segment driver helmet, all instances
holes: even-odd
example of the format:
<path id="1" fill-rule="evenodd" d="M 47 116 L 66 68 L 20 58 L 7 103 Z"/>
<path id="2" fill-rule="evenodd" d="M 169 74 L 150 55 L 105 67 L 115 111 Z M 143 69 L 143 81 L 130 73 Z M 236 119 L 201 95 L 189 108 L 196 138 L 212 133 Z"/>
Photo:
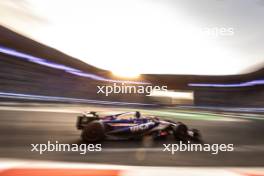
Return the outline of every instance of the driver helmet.
<path id="1" fill-rule="evenodd" d="M 136 118 L 140 118 L 141 117 L 141 113 L 138 111 L 136 111 L 135 116 Z"/>

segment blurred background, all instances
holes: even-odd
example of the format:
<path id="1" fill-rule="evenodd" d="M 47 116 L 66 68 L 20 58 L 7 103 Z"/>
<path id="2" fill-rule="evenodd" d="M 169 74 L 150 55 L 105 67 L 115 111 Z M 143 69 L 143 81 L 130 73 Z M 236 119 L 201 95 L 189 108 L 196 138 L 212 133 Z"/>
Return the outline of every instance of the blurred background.
<path id="1" fill-rule="evenodd" d="M 0 119 L 1 125 L 0 132 L 0 158 L 7 158 L 70 161 L 134 165 L 175 166 L 264 166 L 263 118 L 264 120 L 264 73 L 263 64 L 264 24 L 262 18 L 264 14 L 264 3 L 260 0 L 227 1 L 193 1 L 189 0 L 165 1 L 75 1 L 1 0 L 0 5 Z M 202 152 L 190 152 L 178 153 L 174 156 L 164 153 L 160 150 L 164 142 L 158 142 L 149 147 L 136 141 L 116 142 L 111 141 L 103 143 L 103 152 L 82 156 L 73 152 L 40 155 L 30 152 L 30 143 L 44 143 L 48 140 L 57 140 L 63 143 L 80 143 L 79 132 L 75 128 L 76 116 L 84 111 L 97 111 L 101 114 L 139 110 L 146 114 L 182 121 L 193 127 L 200 129 L 206 143 L 234 143 L 235 152 L 220 153 L 216 156 Z M 97 94 L 98 86 L 105 86 L 123 82 L 129 85 L 142 85 L 167 86 L 169 91 L 152 92 L 150 96 L 143 94 Z M 166 143 L 174 143 L 170 140 Z"/>

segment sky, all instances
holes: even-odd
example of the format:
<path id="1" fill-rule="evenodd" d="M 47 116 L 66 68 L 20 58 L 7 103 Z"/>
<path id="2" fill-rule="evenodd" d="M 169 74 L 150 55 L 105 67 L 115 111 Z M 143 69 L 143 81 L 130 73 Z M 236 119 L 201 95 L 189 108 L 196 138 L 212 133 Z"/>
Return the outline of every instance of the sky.
<path id="1" fill-rule="evenodd" d="M 86 0 L 0 0 L 0 24 L 30 38 L 59 50 L 94 66 L 111 71 L 120 76 L 134 76 L 145 73 L 164 74 L 220 75 L 229 75 L 245 73 L 261 67 L 264 62 L 263 50 L 264 44 L 264 0 L 258 0 L 133 0 L 98 0 L 94 1 Z"/>

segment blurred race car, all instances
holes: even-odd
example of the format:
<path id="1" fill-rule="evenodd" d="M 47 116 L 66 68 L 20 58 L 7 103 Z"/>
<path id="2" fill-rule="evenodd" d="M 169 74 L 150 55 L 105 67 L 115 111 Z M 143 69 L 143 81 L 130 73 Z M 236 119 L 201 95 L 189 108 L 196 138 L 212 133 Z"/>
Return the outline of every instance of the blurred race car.
<path id="1" fill-rule="evenodd" d="M 180 122 L 176 122 L 169 120 L 162 120 L 159 118 L 150 116 L 148 117 L 142 117 L 139 111 L 134 112 L 128 112 L 107 116 L 103 117 L 99 117 L 96 112 L 83 113 L 85 114 L 78 116 L 77 123 L 77 129 L 82 130 L 81 137 L 83 141 L 90 142 L 97 142 L 105 139 L 116 140 L 137 139 L 141 139 L 148 136 L 154 139 L 158 139 L 165 138 L 170 135 L 173 135 L 176 140 L 185 141 L 189 141 L 201 142 L 201 135 L 197 129 L 190 129 L 184 124 Z"/>

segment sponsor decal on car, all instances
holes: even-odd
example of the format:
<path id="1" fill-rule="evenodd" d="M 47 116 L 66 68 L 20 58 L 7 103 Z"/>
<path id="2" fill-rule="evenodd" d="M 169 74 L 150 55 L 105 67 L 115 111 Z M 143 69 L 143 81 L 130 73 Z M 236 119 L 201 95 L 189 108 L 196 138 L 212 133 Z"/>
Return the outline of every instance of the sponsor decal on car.
<path id="1" fill-rule="evenodd" d="M 146 130 L 155 125 L 155 123 L 154 122 L 150 122 L 148 123 L 139 125 L 131 127 L 130 126 L 130 131 L 134 133 L 137 132 L 143 131 Z"/>

